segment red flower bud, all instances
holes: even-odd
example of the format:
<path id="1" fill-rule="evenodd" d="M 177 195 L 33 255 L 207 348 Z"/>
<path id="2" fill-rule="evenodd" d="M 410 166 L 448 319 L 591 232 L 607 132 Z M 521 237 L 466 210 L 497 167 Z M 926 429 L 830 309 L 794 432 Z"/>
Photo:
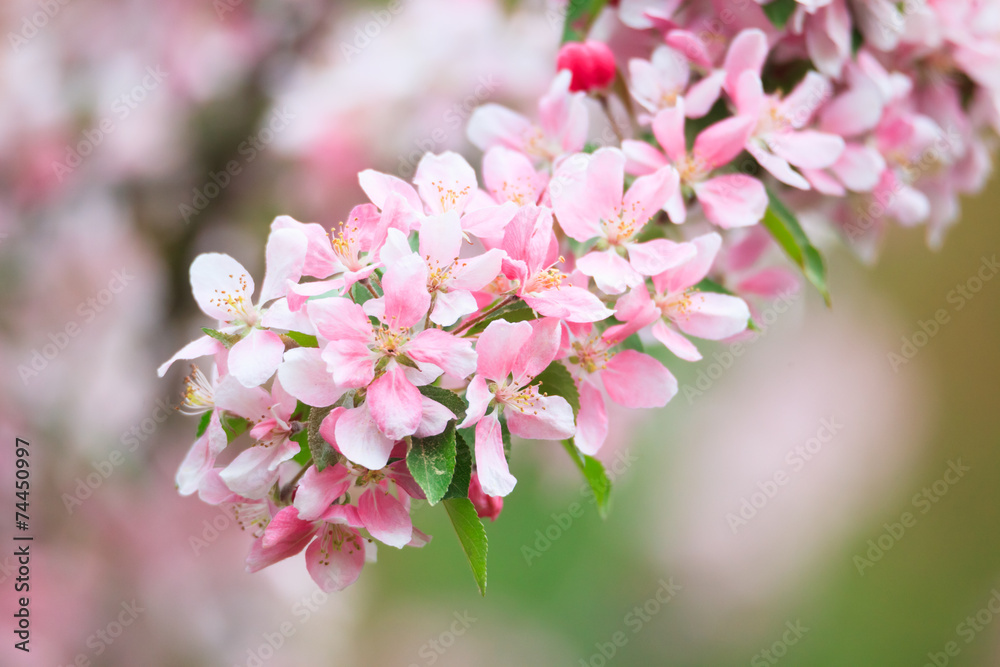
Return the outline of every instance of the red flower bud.
<path id="1" fill-rule="evenodd" d="M 613 53 L 607 45 L 598 41 L 587 41 L 582 43 L 578 42 L 569 42 L 561 48 L 557 58 L 557 68 L 561 70 L 566 69 L 572 72 L 571 91 L 588 91 L 605 88 L 615 79 L 616 66 Z"/>
<path id="2" fill-rule="evenodd" d="M 493 522 L 498 517 L 503 507 L 503 498 L 498 496 L 489 496 L 484 493 L 480 484 L 477 473 L 473 473 L 470 481 L 469 490 L 469 498 L 476 510 L 477 514 L 480 518 L 488 518 Z"/>

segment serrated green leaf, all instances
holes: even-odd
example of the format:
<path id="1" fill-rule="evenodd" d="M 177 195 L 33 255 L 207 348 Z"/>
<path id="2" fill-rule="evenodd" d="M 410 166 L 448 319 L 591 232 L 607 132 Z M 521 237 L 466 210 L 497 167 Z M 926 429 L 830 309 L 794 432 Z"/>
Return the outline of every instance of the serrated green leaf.
<path id="1" fill-rule="evenodd" d="M 528 321 L 536 318 L 536 313 L 524 302 L 519 300 L 498 309 L 482 320 L 473 325 L 469 330 L 462 334 L 464 336 L 477 335 L 483 332 L 491 322 L 502 319 L 509 322 L 514 323 L 521 321 Z"/>
<path id="2" fill-rule="evenodd" d="M 443 388 L 430 385 L 426 385 L 418 388 L 421 394 L 443 405 L 450 410 L 456 417 L 458 422 L 464 421 L 468 405 L 465 399 L 454 392 Z"/>
<path id="3" fill-rule="evenodd" d="M 583 454 L 575 445 L 572 440 L 563 440 L 564 447 L 579 469 L 593 492 L 599 514 L 602 518 L 606 518 L 610 510 L 611 496 L 611 482 L 601 462 L 593 457 Z"/>
<path id="4" fill-rule="evenodd" d="M 302 347 L 309 348 L 318 348 L 318 341 L 316 336 L 304 334 L 294 331 L 289 331 L 286 335 Z"/>
<path id="5" fill-rule="evenodd" d="M 240 336 L 224 333 L 217 330 L 206 327 L 202 327 L 202 331 L 207 335 L 219 341 L 228 349 L 241 340 Z"/>
<path id="6" fill-rule="evenodd" d="M 448 489 L 445 494 L 443 499 L 460 498 L 467 498 L 471 481 L 472 463 L 471 451 L 467 442 L 460 432 L 456 431 L 456 453 L 454 474 Z"/>
<path id="7" fill-rule="evenodd" d="M 442 434 L 425 438 L 412 437 L 411 446 L 406 458 L 408 468 L 411 475 L 424 492 L 429 504 L 433 506 L 446 495 L 454 475 L 456 463 L 456 441 L 455 422 L 451 421 Z"/>
<path id="8" fill-rule="evenodd" d="M 797 5 L 796 0 L 775 0 L 763 6 L 762 9 L 774 26 L 779 29 L 784 29 L 788 21 L 795 12 Z"/>
<path id="9" fill-rule="evenodd" d="M 199 438 L 203 436 L 206 431 L 210 421 L 213 411 L 208 409 L 201 417 L 198 424 L 196 432 L 196 437 Z"/>
<path id="10" fill-rule="evenodd" d="M 827 283 L 825 263 L 819 251 L 812 245 L 797 219 L 772 192 L 768 190 L 769 204 L 762 223 L 788 255 L 800 268 L 808 281 L 820 292 L 828 306 L 832 303 Z"/>
<path id="11" fill-rule="evenodd" d="M 541 393 L 549 395 L 561 396 L 569 403 L 573 410 L 574 417 L 578 414 L 580 407 L 580 400 L 579 393 L 571 374 L 564 364 L 558 361 L 554 361 L 533 380 L 532 385 L 538 385 Z"/>
<path id="12" fill-rule="evenodd" d="M 462 548 L 466 555 L 481 595 L 485 597 L 487 580 L 487 558 L 488 542 L 484 526 L 480 520 L 473 504 L 468 498 L 451 498 L 442 502 L 456 531 Z"/>

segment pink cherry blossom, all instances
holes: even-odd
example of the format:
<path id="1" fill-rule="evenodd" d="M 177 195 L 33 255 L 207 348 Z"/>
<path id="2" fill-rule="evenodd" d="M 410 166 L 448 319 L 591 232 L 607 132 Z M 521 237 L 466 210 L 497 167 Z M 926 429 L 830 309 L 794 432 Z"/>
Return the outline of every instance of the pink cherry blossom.
<path id="1" fill-rule="evenodd" d="M 597 239 L 596 249 L 577 260 L 577 268 L 586 275 L 594 277 L 597 286 L 607 294 L 618 294 L 641 283 L 644 276 L 651 276 L 677 265 L 693 256 L 694 248 L 663 239 L 637 243 L 636 238 L 653 215 L 658 212 L 678 190 L 678 178 L 676 170 L 669 166 L 663 166 L 650 174 L 638 177 L 623 196 L 625 156 L 619 149 L 603 148 L 590 155 L 580 154 L 564 161 L 557 170 L 552 185 L 553 206 L 561 228 L 568 236 L 582 242 Z"/>
<path id="2" fill-rule="evenodd" d="M 562 318 L 572 322 L 591 322 L 606 319 L 614 312 L 606 307 L 597 296 L 583 288 L 566 283 L 567 276 L 554 266 L 563 259 L 558 255 L 558 241 L 553 231 L 553 212 L 545 207 L 523 206 L 506 230 L 502 247 L 507 256 L 503 259 L 502 270 L 507 279 L 516 282 L 515 294 L 541 315 Z"/>
<path id="3" fill-rule="evenodd" d="M 632 329 L 650 326 L 652 335 L 678 357 L 687 361 L 699 361 L 702 355 L 685 335 L 712 340 L 720 340 L 736 335 L 746 329 L 750 315 L 747 304 L 741 299 L 730 295 L 700 291 L 694 287 L 706 276 L 721 246 L 721 238 L 716 232 L 696 238 L 692 242 L 697 248 L 697 256 L 676 268 L 669 270 L 653 278 L 654 292 L 652 296 L 644 283 L 617 301 L 616 316 Z M 613 327 L 609 332 L 619 332 Z"/>
<path id="4" fill-rule="evenodd" d="M 571 437 L 576 433 L 572 408 L 562 396 L 545 396 L 530 382 L 553 361 L 558 353 L 561 335 L 559 319 L 545 318 L 540 320 L 512 324 L 501 320 L 490 323 L 477 341 L 478 360 L 476 372 L 467 391 L 469 407 L 466 417 L 458 428 L 475 427 L 475 460 L 482 490 L 489 496 L 507 496 L 517 482 L 510 473 L 504 454 L 499 417 L 503 413 L 512 434 L 525 438 L 548 440 L 559 440 Z M 494 410 L 487 414 L 492 404 Z"/>
<path id="5" fill-rule="evenodd" d="M 190 272 L 191 284 L 195 299 L 202 311 L 220 322 L 219 331 L 237 336 L 241 339 L 232 346 L 229 355 L 229 370 L 244 386 L 251 387 L 261 384 L 273 375 L 281 361 L 285 346 L 278 334 L 268 329 L 267 305 L 286 294 L 286 281 L 297 281 L 301 276 L 308 241 L 303 233 L 292 229 L 275 229 L 269 236 L 266 251 L 267 270 L 257 303 L 253 303 L 254 282 L 249 273 L 230 255 L 215 253 L 200 254 L 192 264 Z M 215 340 L 205 335 L 188 344 L 157 370 L 161 377 L 175 360 L 201 357 L 216 350 Z"/>
<path id="6" fill-rule="evenodd" d="M 472 144 L 484 151 L 494 146 L 502 146 L 526 154 L 535 161 L 551 164 L 561 155 L 578 151 L 584 147 L 588 126 L 588 116 L 583 93 L 570 91 L 572 73 L 564 70 L 557 74 L 547 94 L 539 101 L 538 110 L 539 121 L 537 125 L 521 114 L 496 104 L 487 104 L 475 109 L 467 126 L 467 135 Z"/>
<path id="7" fill-rule="evenodd" d="M 681 188 L 676 189 L 664 206 L 672 222 L 683 223 L 688 218 L 684 192 L 692 192 L 702 207 L 705 217 L 714 224 L 724 229 L 754 225 L 761 220 L 767 207 L 767 195 L 761 181 L 742 173 L 730 173 L 713 175 L 713 171 L 730 163 L 745 147 L 754 129 L 754 120 L 744 116 L 728 118 L 709 126 L 698 135 L 690 152 L 686 148 L 684 108 L 683 101 L 674 107 L 660 111 L 653 120 L 652 131 L 665 153 L 657 150 L 646 142 L 631 140 L 622 142 L 629 173 L 645 175 L 672 163 L 679 174 Z"/>

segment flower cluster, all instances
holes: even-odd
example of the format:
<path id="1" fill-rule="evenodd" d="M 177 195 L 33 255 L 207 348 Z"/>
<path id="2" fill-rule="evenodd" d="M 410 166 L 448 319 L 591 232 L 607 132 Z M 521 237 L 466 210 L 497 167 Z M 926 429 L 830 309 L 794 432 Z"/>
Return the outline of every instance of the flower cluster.
<path id="1" fill-rule="evenodd" d="M 606 399 L 628 408 L 662 408 L 678 391 L 678 382 L 660 359 L 700 360 L 697 339 L 720 341 L 743 335 L 752 324 L 750 301 L 777 296 L 799 286 L 791 262 L 826 296 L 825 264 L 809 237 L 822 224 L 863 254 L 873 251 L 891 219 L 908 226 L 926 222 L 933 242 L 957 215 L 957 196 L 980 188 L 990 165 L 989 138 L 1000 126 L 999 16 L 973 1 L 904 4 L 880 0 L 747 1 L 716 15 L 714 2 L 624 0 L 594 17 L 569 13 L 567 35 L 589 33 L 587 41 L 568 42 L 557 60 L 560 68 L 532 118 L 492 103 L 479 107 L 469 120 L 467 138 L 482 151 L 481 183 L 473 166 L 453 151 L 423 156 L 411 181 L 368 169 L 358 175 L 366 197 L 335 230 L 281 216 L 273 221 L 266 247 L 266 273 L 256 299 L 254 278 L 228 254 L 202 254 L 191 265 L 192 294 L 203 312 L 218 323 L 160 367 L 161 376 L 175 360 L 213 356 L 211 379 L 196 367 L 186 384 L 185 409 L 204 415 L 194 444 L 176 476 L 180 492 L 230 507 L 254 539 L 247 565 L 253 571 L 305 550 L 308 571 L 324 590 L 341 589 L 356 580 L 376 541 L 398 548 L 428 543 L 409 515 L 412 500 L 446 504 L 482 588 L 475 516 L 496 519 L 517 481 L 508 468 L 511 438 L 563 442 L 594 485 L 607 483 L 595 458 L 610 432 Z"/>

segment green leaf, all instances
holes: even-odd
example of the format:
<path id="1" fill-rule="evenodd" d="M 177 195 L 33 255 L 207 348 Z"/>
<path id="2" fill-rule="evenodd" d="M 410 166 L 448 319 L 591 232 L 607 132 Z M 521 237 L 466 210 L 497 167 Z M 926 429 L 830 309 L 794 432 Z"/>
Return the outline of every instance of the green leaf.
<path id="1" fill-rule="evenodd" d="M 762 9 L 774 26 L 779 29 L 783 29 L 795 11 L 797 4 L 796 0 L 775 0 L 763 6 Z"/>
<path id="2" fill-rule="evenodd" d="M 200 419 L 197 427 L 196 436 L 198 438 L 202 437 L 206 431 L 212 416 L 213 410 L 209 410 L 204 413 Z"/>
<path id="3" fill-rule="evenodd" d="M 298 453 L 292 458 L 295 462 L 302 466 L 306 465 L 312 458 L 312 454 L 308 444 L 308 431 L 304 429 L 290 438 L 294 442 L 298 443 L 300 448 Z"/>
<path id="4" fill-rule="evenodd" d="M 311 408 L 307 424 L 307 444 L 317 470 L 321 472 L 328 466 L 336 464 L 340 460 L 340 456 L 319 432 L 322 422 L 334 407 L 354 407 L 354 392 L 350 391 L 344 394 L 333 406 L 321 408 Z"/>
<path id="5" fill-rule="evenodd" d="M 241 337 L 234 334 L 229 334 L 221 332 L 217 330 L 206 327 L 202 327 L 202 331 L 207 335 L 219 341 L 228 349 L 241 340 Z"/>
<path id="6" fill-rule="evenodd" d="M 708 278 L 705 278 L 693 287 L 698 291 L 730 295 L 734 295 L 733 292 L 722 285 Z"/>
<path id="7" fill-rule="evenodd" d="M 445 507 L 457 534 L 463 550 L 467 557 L 480 592 L 485 598 L 487 578 L 487 556 L 488 542 L 485 530 L 471 501 L 467 498 L 452 498 L 442 502 Z"/>
<path id="8" fill-rule="evenodd" d="M 374 298 L 370 291 L 361 283 L 355 283 L 351 289 L 351 295 L 355 302 L 360 305 L 373 298 Z"/>
<path id="9" fill-rule="evenodd" d="M 226 414 L 221 418 L 221 424 L 227 435 L 227 442 L 231 443 L 249 428 L 249 422 L 244 418 Z"/>
<path id="10" fill-rule="evenodd" d="M 446 495 L 454 475 L 456 464 L 456 439 L 455 422 L 451 421 L 442 434 L 425 438 L 413 437 L 411 446 L 406 458 L 408 470 L 424 492 L 430 505 L 434 505 Z"/>
<path id="11" fill-rule="evenodd" d="M 639 335 L 636 333 L 628 337 L 619 344 L 623 350 L 633 350 L 641 353 L 645 353 L 645 348 Z"/>
<path id="12" fill-rule="evenodd" d="M 536 319 L 536 313 L 524 302 L 519 300 L 498 309 L 482 320 L 473 325 L 463 336 L 477 335 L 483 332 L 491 322 L 502 319 L 508 322 L 514 323 Z"/>
<path id="13" fill-rule="evenodd" d="M 430 385 L 426 385 L 418 388 L 421 394 L 443 405 L 454 413 L 458 422 L 464 421 L 468 405 L 465 399 L 454 392 L 443 388 Z"/>
<path id="14" fill-rule="evenodd" d="M 568 0 L 561 43 L 573 41 L 584 41 L 591 25 L 608 0 Z"/>
<path id="15" fill-rule="evenodd" d="M 533 380 L 532 385 L 538 385 L 540 390 L 543 394 L 559 396 L 563 397 L 571 405 L 575 418 L 580 408 L 580 397 L 574 381 L 568 369 L 560 361 L 554 361 Z"/>
<path id="16" fill-rule="evenodd" d="M 572 440 L 564 440 L 563 445 L 592 489 L 596 501 L 599 514 L 602 518 L 606 518 L 610 510 L 611 496 L 611 483 L 602 463 L 596 459 L 579 451 Z"/>
<path id="17" fill-rule="evenodd" d="M 316 336 L 304 334 L 294 331 L 289 331 L 286 335 L 294 341 L 299 344 L 300 347 L 309 348 L 318 348 L 318 341 Z"/>
<path id="18" fill-rule="evenodd" d="M 782 248 L 801 269 L 807 280 L 814 285 L 823 297 L 827 305 L 832 304 L 828 287 L 825 263 L 819 251 L 812 245 L 797 219 L 772 192 L 768 189 L 769 205 L 763 220 L 764 225 Z"/>
<path id="19" fill-rule="evenodd" d="M 454 474 L 448 489 L 444 496 L 445 500 L 453 498 L 467 498 L 471 480 L 472 464 L 472 457 L 470 449 L 465 439 L 460 432 L 456 432 L 456 453 Z"/>

